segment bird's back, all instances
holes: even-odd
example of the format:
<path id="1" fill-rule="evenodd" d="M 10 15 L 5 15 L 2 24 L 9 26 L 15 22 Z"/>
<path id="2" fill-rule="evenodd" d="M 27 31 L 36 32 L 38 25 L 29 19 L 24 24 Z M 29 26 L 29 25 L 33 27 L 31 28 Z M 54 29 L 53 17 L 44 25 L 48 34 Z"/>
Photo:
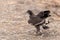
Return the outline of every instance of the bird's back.
<path id="1" fill-rule="evenodd" d="M 41 17 L 34 16 L 32 17 L 28 20 L 28 23 L 30 23 L 34 25 L 39 23 L 43 21 L 43 19 L 39 18 Z"/>

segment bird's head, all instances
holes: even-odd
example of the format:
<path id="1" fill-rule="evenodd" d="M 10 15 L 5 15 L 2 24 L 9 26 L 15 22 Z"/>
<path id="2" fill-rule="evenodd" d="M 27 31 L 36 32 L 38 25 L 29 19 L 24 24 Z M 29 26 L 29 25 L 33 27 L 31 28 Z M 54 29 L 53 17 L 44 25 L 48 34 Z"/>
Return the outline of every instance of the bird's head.
<path id="1" fill-rule="evenodd" d="M 44 15 L 48 16 L 47 17 L 51 16 L 50 13 L 49 9 L 48 11 L 47 9 L 45 12 L 44 10 Z"/>
<path id="2" fill-rule="evenodd" d="M 51 16 L 50 13 L 50 12 L 51 11 L 47 10 L 42 12 L 44 13 L 41 15 L 43 15 L 42 18 L 46 18 Z"/>

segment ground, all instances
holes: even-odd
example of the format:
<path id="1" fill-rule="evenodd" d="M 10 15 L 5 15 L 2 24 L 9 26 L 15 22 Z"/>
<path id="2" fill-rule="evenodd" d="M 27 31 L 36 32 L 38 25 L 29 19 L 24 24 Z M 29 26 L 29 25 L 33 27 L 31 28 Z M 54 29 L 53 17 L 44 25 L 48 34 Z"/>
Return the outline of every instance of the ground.
<path id="1" fill-rule="evenodd" d="M 60 0 L 0 0 L 0 40 L 60 40 L 60 30 L 59 32 L 60 28 Z M 40 11 L 49 10 L 51 11 L 51 16 L 52 14 L 50 21 L 51 19 L 51 23 L 49 25 L 48 23 L 49 29 L 47 30 L 45 30 L 41 28 L 41 30 L 43 34 L 38 36 L 37 37 L 35 33 L 36 31 L 35 27 L 29 24 L 28 24 L 27 20 L 28 22 L 29 16 L 26 12 L 28 10 L 32 10 L 34 14 L 38 14 Z"/>

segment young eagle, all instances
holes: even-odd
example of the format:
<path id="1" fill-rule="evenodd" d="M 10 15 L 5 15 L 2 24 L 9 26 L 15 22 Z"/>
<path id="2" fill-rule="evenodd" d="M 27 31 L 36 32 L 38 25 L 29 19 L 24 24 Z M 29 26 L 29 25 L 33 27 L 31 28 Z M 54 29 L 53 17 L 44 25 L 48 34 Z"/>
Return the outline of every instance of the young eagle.
<path id="1" fill-rule="evenodd" d="M 35 32 L 38 33 L 40 32 L 40 26 L 44 27 L 42 28 L 44 29 L 48 29 L 50 27 L 46 26 L 43 26 L 43 24 L 46 24 L 46 25 L 50 22 L 46 23 L 45 23 L 45 19 L 51 16 L 50 13 L 50 11 L 49 10 L 43 11 L 42 11 L 38 14 L 36 15 L 35 16 L 31 10 L 28 10 L 27 13 L 29 14 L 29 18 L 28 23 L 34 25 L 37 31 Z"/>

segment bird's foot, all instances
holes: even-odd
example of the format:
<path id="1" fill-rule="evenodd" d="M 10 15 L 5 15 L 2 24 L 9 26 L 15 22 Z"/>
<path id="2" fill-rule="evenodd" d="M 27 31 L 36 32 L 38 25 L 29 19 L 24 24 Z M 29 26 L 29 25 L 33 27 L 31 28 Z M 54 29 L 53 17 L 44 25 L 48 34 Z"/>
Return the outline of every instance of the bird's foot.
<path id="1" fill-rule="evenodd" d="M 49 29 L 49 27 L 47 26 L 43 26 L 43 29 Z"/>

